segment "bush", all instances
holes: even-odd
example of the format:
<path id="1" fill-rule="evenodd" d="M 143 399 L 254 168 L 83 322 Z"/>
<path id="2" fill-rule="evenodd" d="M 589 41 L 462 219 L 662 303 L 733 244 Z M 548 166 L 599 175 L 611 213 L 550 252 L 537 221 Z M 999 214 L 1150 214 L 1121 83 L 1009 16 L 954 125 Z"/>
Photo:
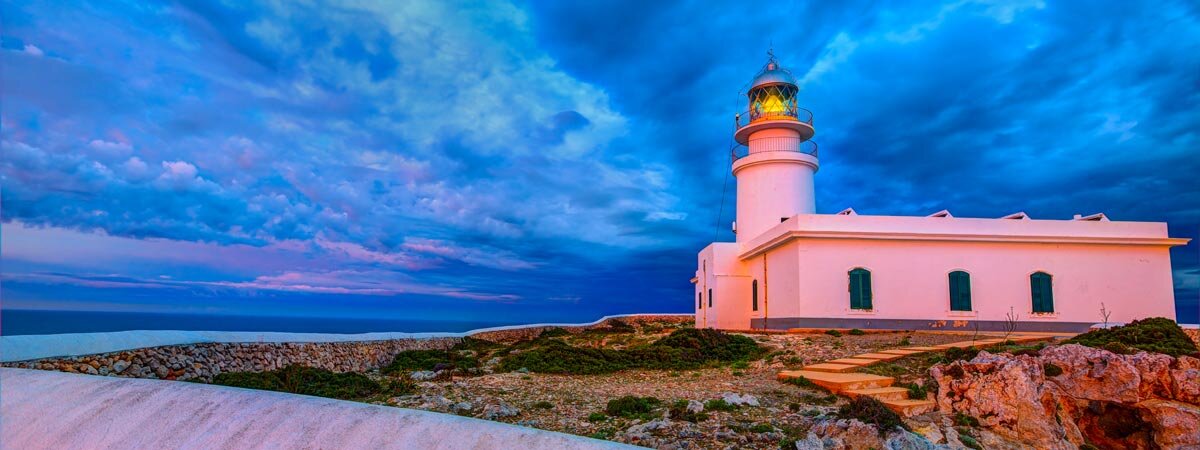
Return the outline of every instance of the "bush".
<path id="1" fill-rule="evenodd" d="M 1135 321 L 1123 326 L 1093 330 L 1067 340 L 1063 343 L 1069 344 L 1073 343 L 1096 348 L 1102 348 L 1119 353 L 1129 352 L 1134 349 L 1166 354 L 1175 357 L 1197 353 L 1197 347 L 1174 321 L 1164 318 L 1149 318 Z"/>
<path id="2" fill-rule="evenodd" d="M 554 404 L 550 402 L 546 401 L 539 401 L 531 405 L 535 408 L 540 409 L 545 409 L 549 410 L 554 408 Z"/>
<path id="3" fill-rule="evenodd" d="M 910 336 L 905 335 L 899 342 L 898 345 L 901 346 L 907 346 L 911 345 Z"/>
<path id="4" fill-rule="evenodd" d="M 920 400 L 925 400 L 927 397 L 927 388 L 922 385 L 914 383 L 898 383 L 897 386 L 906 388 L 908 391 L 907 395 L 909 399 Z"/>
<path id="5" fill-rule="evenodd" d="M 410 393 L 416 389 L 409 380 L 392 380 L 382 385 L 359 373 L 334 373 L 328 370 L 296 365 L 292 365 L 278 370 L 258 373 L 248 372 L 229 372 L 218 374 L 212 384 L 292 393 L 348 400 L 363 399 L 378 395 L 394 396 Z"/>
<path id="6" fill-rule="evenodd" d="M 980 349 L 974 347 L 958 348 L 953 347 L 946 350 L 944 355 L 946 362 L 951 362 L 959 360 L 970 360 L 977 356 L 980 351 Z"/>
<path id="7" fill-rule="evenodd" d="M 538 338 L 548 338 L 565 336 L 570 335 L 569 331 L 563 328 L 559 327 L 554 327 L 542 331 L 538 336 Z"/>
<path id="8" fill-rule="evenodd" d="M 825 331 L 825 334 L 835 337 L 839 337 L 843 334 L 839 331 L 834 329 L 830 329 L 830 330 Z"/>
<path id="9" fill-rule="evenodd" d="M 605 412 L 610 416 L 617 417 L 634 418 L 643 417 L 651 412 L 651 411 L 661 403 L 657 398 L 651 397 L 624 396 L 617 399 L 610 400 L 606 406 Z"/>
<path id="10" fill-rule="evenodd" d="M 810 380 L 802 376 L 793 377 L 785 378 L 782 381 L 785 383 L 794 385 L 799 387 L 819 390 L 826 391 L 826 389 L 814 383 Z"/>
<path id="11" fill-rule="evenodd" d="M 965 414 L 960 411 L 955 414 L 952 421 L 955 426 L 974 427 L 979 427 L 979 421 L 974 417 Z"/>
<path id="12" fill-rule="evenodd" d="M 838 414 L 841 418 L 856 419 L 862 422 L 875 425 L 881 437 L 896 427 L 906 427 L 898 415 L 876 399 L 865 396 L 859 396 L 840 408 Z"/>
<path id="13" fill-rule="evenodd" d="M 776 429 L 772 425 L 765 423 L 759 423 L 750 427 L 748 431 L 755 433 L 766 433 L 774 431 Z"/>
<path id="14" fill-rule="evenodd" d="M 709 417 L 708 414 L 702 411 L 698 412 L 689 411 L 687 408 L 689 402 L 686 400 L 678 400 L 671 405 L 668 410 L 669 417 L 674 420 L 681 420 L 694 423 L 705 420 Z"/>
<path id="15" fill-rule="evenodd" d="M 450 364 L 450 356 L 448 351 L 444 350 L 406 350 L 398 353 L 390 364 L 382 368 L 381 372 L 385 374 L 393 374 L 421 370 L 432 370 L 439 364 Z"/>
<path id="16" fill-rule="evenodd" d="M 608 416 L 603 413 L 595 412 L 591 413 L 587 416 L 587 420 L 591 422 L 599 422 L 607 420 Z"/>
<path id="17" fill-rule="evenodd" d="M 636 327 L 624 321 L 617 319 L 613 319 L 607 322 L 608 327 L 606 331 L 613 333 L 633 333 L 637 331 Z"/>
<path id="18" fill-rule="evenodd" d="M 866 334 L 863 330 L 855 328 L 848 331 L 848 334 L 851 335 L 857 336 Z"/>
<path id="19" fill-rule="evenodd" d="M 836 395 L 817 396 L 810 394 L 804 394 L 799 398 L 808 404 L 823 405 L 832 405 L 836 403 L 838 398 Z"/>
<path id="20" fill-rule="evenodd" d="M 1062 374 L 1064 369 L 1052 363 L 1044 363 L 1043 366 L 1044 371 L 1044 375 L 1048 377 L 1054 377 Z"/>
<path id="21" fill-rule="evenodd" d="M 760 357 L 764 351 L 756 342 L 744 336 L 727 334 L 716 330 L 687 328 L 678 330 L 652 344 L 621 350 L 598 348 L 575 347 L 557 340 L 547 340 L 530 344 L 525 351 L 508 354 L 500 363 L 499 370 L 510 371 L 524 367 L 533 372 L 575 374 L 594 374 L 609 373 L 626 369 L 697 369 L 710 364 L 750 360 Z"/>
<path id="22" fill-rule="evenodd" d="M 959 436 L 960 440 L 965 447 L 976 450 L 984 450 L 984 448 L 975 438 L 964 434 Z"/>
<path id="23" fill-rule="evenodd" d="M 738 409 L 737 405 L 730 404 L 723 399 L 714 399 L 705 402 L 705 411 L 732 411 Z"/>

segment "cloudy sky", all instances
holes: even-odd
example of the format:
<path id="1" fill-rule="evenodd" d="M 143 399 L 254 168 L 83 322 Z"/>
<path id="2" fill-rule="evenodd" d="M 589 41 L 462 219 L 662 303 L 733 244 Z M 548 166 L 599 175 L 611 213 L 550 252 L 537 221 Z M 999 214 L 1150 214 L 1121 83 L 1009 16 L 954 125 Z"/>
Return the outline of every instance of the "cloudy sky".
<path id="1" fill-rule="evenodd" d="M 734 193 L 724 193 L 732 120 L 745 84 L 763 62 L 769 45 L 801 81 L 801 104 L 815 113 L 823 166 L 817 177 L 818 213 L 853 207 L 861 214 L 923 215 L 946 208 L 958 216 L 997 217 L 1018 211 L 1050 220 L 1103 211 L 1115 220 L 1166 221 L 1172 236 L 1197 239 L 1200 215 L 1200 7 L 1190 2 L 841 2 L 709 4 L 698 2 L 410 2 L 70 2 L 4 2 L 0 114 L 4 308 L 21 308 L 493 320 L 582 320 L 606 313 L 689 311 L 694 253 L 715 237 L 728 241 Z M 1197 243 L 1172 251 L 1180 318 L 1195 321 L 1200 272 Z"/>

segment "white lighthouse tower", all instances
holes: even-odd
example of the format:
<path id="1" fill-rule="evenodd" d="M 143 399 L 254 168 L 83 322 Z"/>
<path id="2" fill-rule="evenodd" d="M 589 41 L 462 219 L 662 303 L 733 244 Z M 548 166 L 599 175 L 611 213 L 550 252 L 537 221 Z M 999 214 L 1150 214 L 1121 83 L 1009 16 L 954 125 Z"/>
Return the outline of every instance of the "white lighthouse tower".
<path id="1" fill-rule="evenodd" d="M 749 149 L 745 155 L 735 153 L 731 171 L 737 180 L 737 206 L 735 228 L 738 243 L 754 238 L 792 215 L 815 213 L 814 176 L 819 167 L 816 144 L 809 140 L 815 133 L 810 112 L 798 106 L 796 98 L 799 89 L 792 74 L 781 66 L 770 52 L 768 62 L 754 78 L 747 93 L 749 110 L 738 115 L 735 140 Z"/>

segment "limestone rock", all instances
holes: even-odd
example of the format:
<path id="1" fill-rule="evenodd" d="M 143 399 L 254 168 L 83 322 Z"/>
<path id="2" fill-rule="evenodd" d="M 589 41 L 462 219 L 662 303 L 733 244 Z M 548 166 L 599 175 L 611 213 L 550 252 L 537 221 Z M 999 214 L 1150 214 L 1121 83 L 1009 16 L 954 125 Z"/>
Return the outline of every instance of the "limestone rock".
<path id="1" fill-rule="evenodd" d="M 520 410 L 502 401 L 494 404 L 490 404 L 484 407 L 483 412 L 483 418 L 489 420 L 495 420 L 500 418 L 504 418 L 516 416 L 520 414 Z"/>
<path id="2" fill-rule="evenodd" d="M 721 397 L 726 403 L 737 406 L 759 406 L 759 402 L 757 398 L 750 394 L 746 394 L 726 393 Z"/>

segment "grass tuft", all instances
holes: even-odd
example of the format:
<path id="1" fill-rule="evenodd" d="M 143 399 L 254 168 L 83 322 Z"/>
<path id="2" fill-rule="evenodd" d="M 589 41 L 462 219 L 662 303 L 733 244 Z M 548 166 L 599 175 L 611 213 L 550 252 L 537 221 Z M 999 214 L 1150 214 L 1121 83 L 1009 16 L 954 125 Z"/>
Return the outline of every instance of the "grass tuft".
<path id="1" fill-rule="evenodd" d="M 837 414 L 842 418 L 859 420 L 865 423 L 876 425 L 880 437 L 897 427 L 906 428 L 900 416 L 876 399 L 865 396 L 859 396 L 840 408 Z"/>
<path id="2" fill-rule="evenodd" d="M 1064 344 L 1076 344 L 1103 349 L 1122 354 L 1134 353 L 1138 350 L 1165 354 L 1176 357 L 1198 353 L 1197 346 L 1174 321 L 1164 318 L 1148 318 L 1134 321 L 1126 325 L 1105 329 L 1093 330 L 1066 340 Z"/>

